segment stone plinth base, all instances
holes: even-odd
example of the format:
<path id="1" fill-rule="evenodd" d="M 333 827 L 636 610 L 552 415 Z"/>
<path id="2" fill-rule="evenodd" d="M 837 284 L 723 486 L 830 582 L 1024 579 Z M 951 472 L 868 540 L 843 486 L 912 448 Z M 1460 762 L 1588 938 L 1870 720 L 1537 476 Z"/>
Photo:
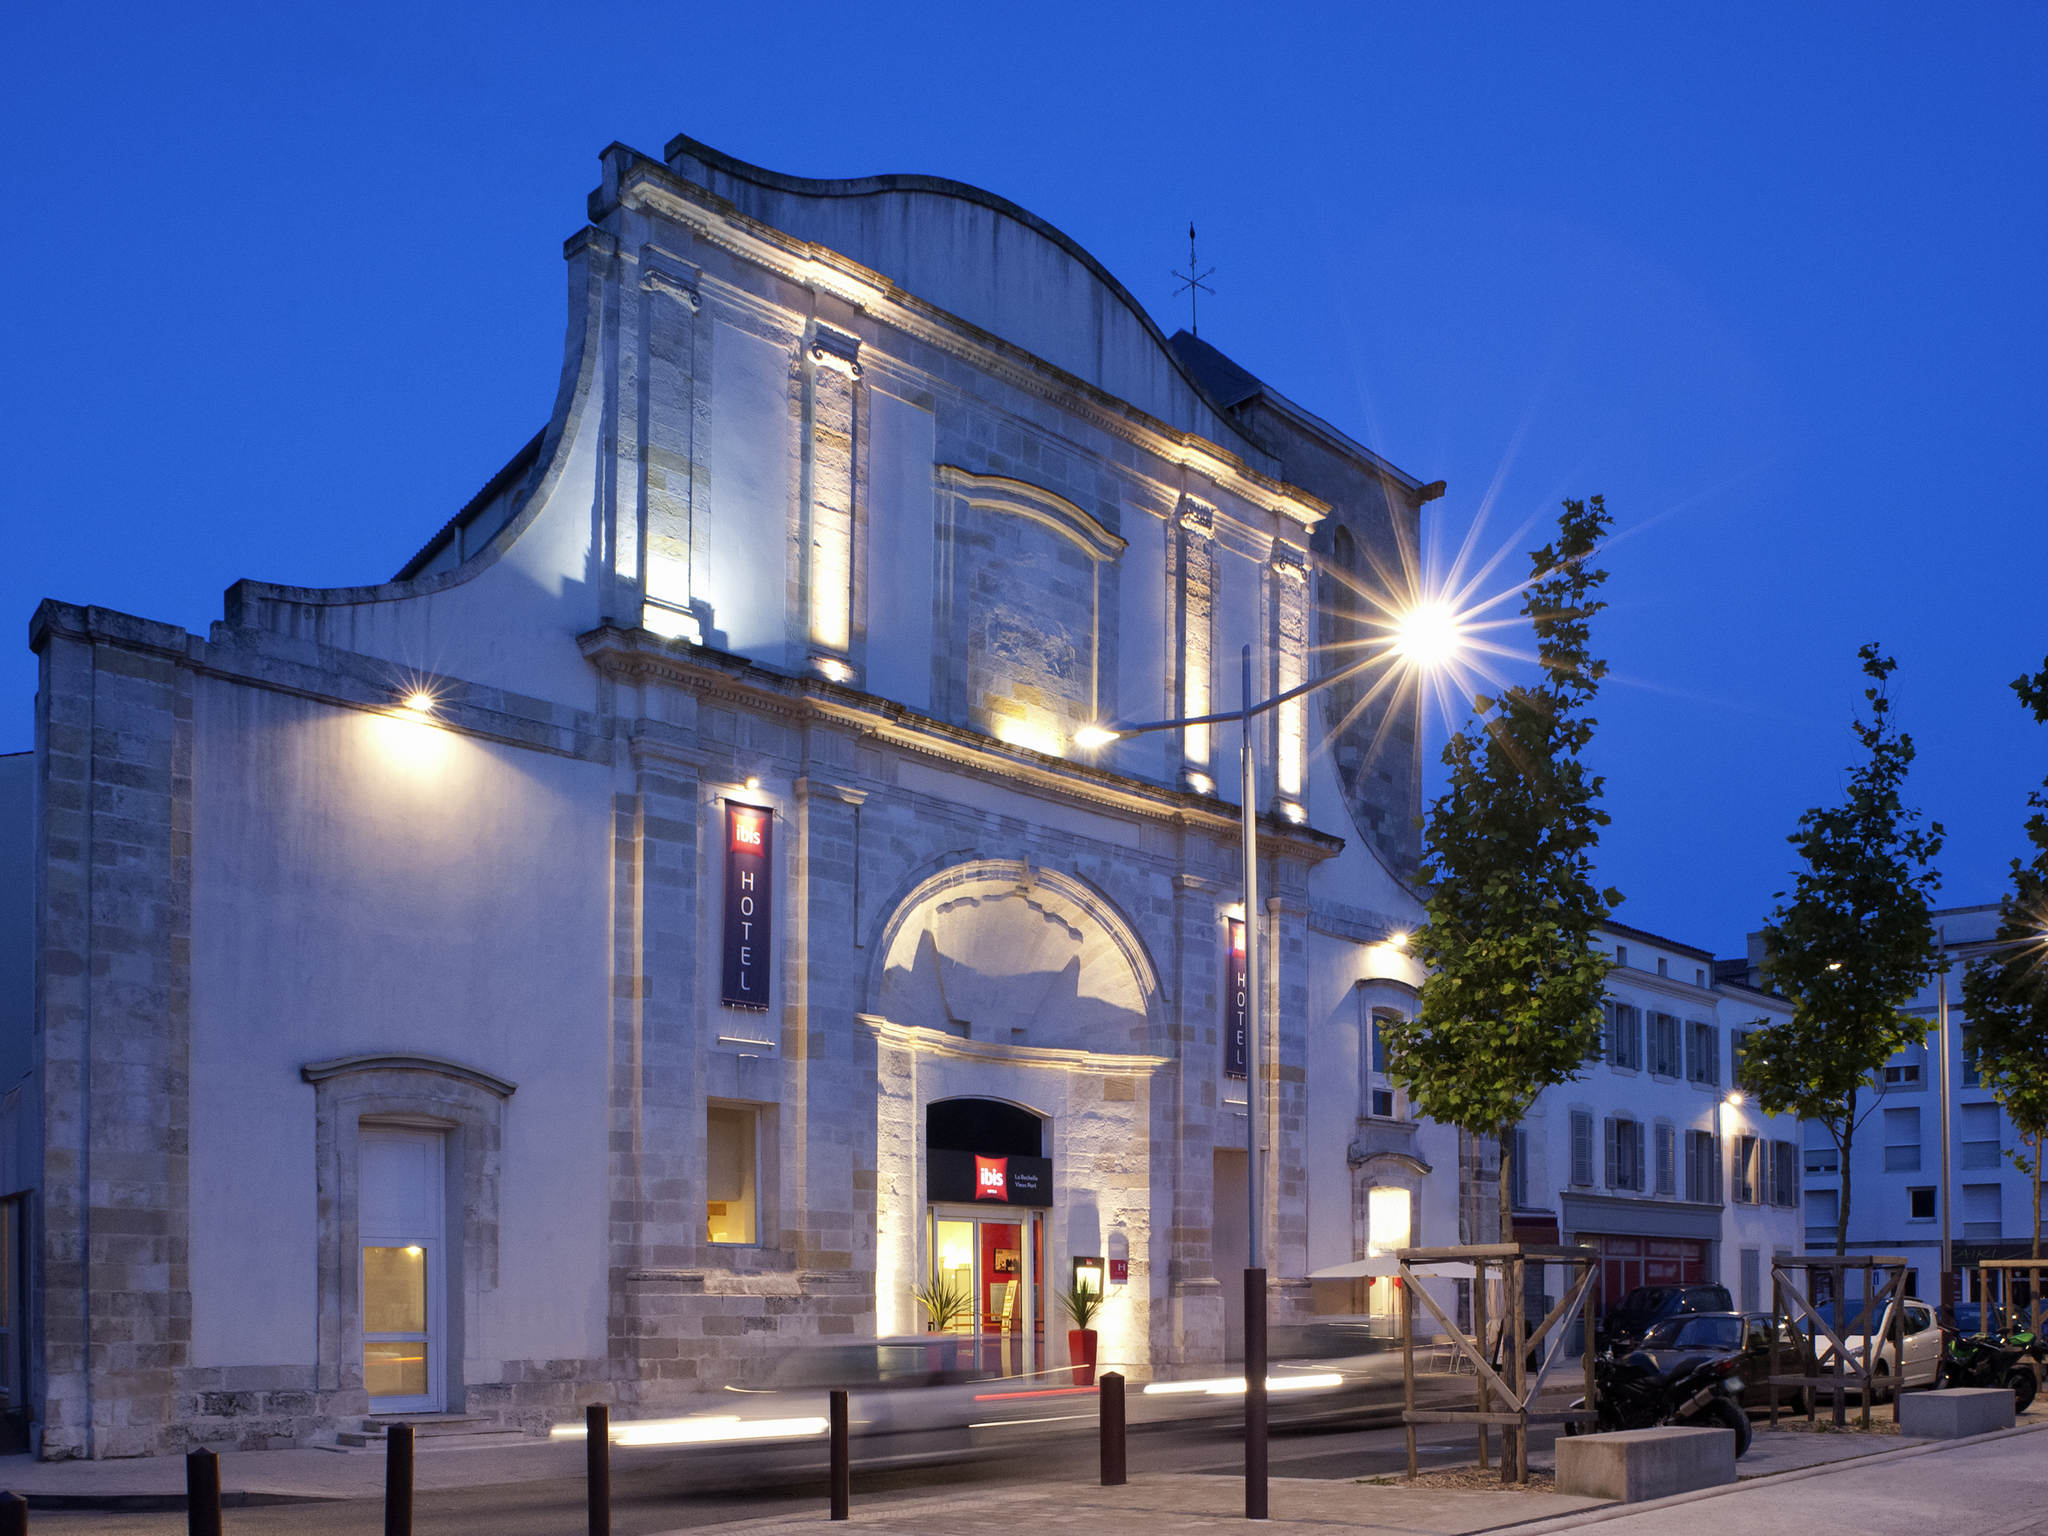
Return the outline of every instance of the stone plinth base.
<path id="1" fill-rule="evenodd" d="M 1736 1481 L 1734 1430 L 1677 1426 L 1560 1438 L 1556 1444 L 1556 1484 L 1558 1492 L 1630 1502 L 1638 1502 Z"/>
<path id="2" fill-rule="evenodd" d="M 2003 1387 L 1991 1388 L 1953 1388 L 1904 1394 L 1900 1402 L 1900 1431 L 1903 1435 L 1936 1438 L 1960 1438 L 2014 1427 L 2016 1406 L 2013 1391 Z"/>

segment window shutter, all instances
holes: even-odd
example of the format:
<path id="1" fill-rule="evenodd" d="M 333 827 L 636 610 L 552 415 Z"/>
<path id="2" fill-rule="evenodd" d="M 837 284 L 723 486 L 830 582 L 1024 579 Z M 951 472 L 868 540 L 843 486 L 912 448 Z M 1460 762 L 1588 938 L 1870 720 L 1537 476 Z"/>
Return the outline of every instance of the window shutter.
<path id="1" fill-rule="evenodd" d="M 1617 1187 L 1618 1161 L 1618 1128 L 1615 1120 L 1611 1117 L 1604 1120 L 1604 1161 L 1605 1185 L 1609 1188 Z"/>

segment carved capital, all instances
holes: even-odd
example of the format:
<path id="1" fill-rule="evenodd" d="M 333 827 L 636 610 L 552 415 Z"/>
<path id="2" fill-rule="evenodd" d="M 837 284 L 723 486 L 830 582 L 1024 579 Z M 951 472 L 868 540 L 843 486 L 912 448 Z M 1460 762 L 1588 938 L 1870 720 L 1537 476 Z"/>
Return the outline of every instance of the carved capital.
<path id="1" fill-rule="evenodd" d="M 862 376 L 862 368 L 857 358 L 861 344 L 859 338 L 821 323 L 815 323 L 808 349 L 812 361 L 818 365 L 838 369 L 856 380 Z"/>

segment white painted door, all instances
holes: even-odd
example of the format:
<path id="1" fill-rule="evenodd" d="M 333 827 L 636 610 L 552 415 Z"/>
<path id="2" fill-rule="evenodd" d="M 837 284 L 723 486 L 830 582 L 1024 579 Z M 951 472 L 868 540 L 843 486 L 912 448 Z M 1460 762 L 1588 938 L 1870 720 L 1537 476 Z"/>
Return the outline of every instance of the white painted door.
<path id="1" fill-rule="evenodd" d="M 359 1228 L 361 1248 L 361 1311 L 364 1375 L 372 1413 L 437 1412 L 445 1406 L 444 1318 L 446 1294 L 444 1174 L 445 1138 L 440 1132 L 394 1127 L 364 1126 L 360 1138 Z"/>

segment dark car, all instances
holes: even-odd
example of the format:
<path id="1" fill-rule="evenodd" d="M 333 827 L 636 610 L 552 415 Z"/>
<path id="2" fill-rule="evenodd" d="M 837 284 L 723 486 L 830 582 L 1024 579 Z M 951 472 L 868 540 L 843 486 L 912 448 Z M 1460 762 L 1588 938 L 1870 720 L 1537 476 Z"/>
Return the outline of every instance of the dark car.
<path id="1" fill-rule="evenodd" d="M 1602 1348 L 1626 1347 L 1642 1337 L 1655 1324 L 1668 1318 L 1701 1313 L 1734 1313 L 1733 1299 L 1726 1288 L 1715 1283 L 1698 1285 L 1639 1287 L 1630 1290 L 1616 1305 L 1608 1309 L 1598 1341 Z"/>
<path id="2" fill-rule="evenodd" d="M 1691 1313 L 1669 1316 L 1649 1328 L 1635 1347 L 1653 1357 L 1661 1370 L 1669 1371 L 1683 1362 L 1709 1357 L 1741 1356 L 1739 1371 L 1743 1386 L 1738 1398 L 1745 1409 L 1761 1409 L 1769 1406 L 1770 1346 L 1773 1327 L 1778 1326 L 1780 1346 L 1779 1372 L 1798 1375 L 1800 1342 L 1790 1328 L 1774 1324 L 1771 1314 L 1726 1312 Z M 1803 1412 L 1804 1398 L 1799 1388 L 1783 1388 L 1780 1397 L 1781 1411 Z"/>

